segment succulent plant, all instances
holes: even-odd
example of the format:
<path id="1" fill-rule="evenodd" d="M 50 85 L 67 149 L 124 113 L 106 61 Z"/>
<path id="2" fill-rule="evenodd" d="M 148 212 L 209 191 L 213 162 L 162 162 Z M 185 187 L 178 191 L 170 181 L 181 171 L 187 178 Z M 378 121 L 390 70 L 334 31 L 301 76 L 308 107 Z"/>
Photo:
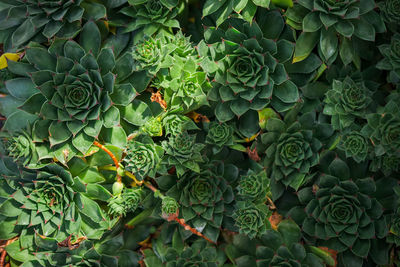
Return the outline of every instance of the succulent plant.
<path id="1" fill-rule="evenodd" d="M 211 122 L 208 127 L 209 127 L 205 142 L 209 144 L 214 145 L 215 149 L 213 149 L 214 153 L 218 153 L 224 146 L 230 146 L 234 145 L 233 135 L 234 133 L 234 128 L 229 125 L 225 123 Z"/>
<path id="2" fill-rule="evenodd" d="M 181 207 L 179 213 L 184 218 L 185 222 L 215 242 L 219 235 L 221 226 L 226 216 L 232 216 L 232 212 L 234 197 L 232 187 L 228 184 L 233 182 L 237 179 L 238 171 L 236 167 L 232 165 L 225 165 L 221 162 L 216 162 L 208 166 L 209 169 L 204 169 L 201 173 L 189 172 L 177 180 L 176 184 L 171 187 L 167 192 L 167 196 L 171 197 L 178 201 Z"/>
<path id="3" fill-rule="evenodd" d="M 352 157 L 356 162 L 360 162 L 365 161 L 370 150 L 370 143 L 367 137 L 366 137 L 358 131 L 350 131 L 343 135 L 339 145 L 338 147 L 345 151 L 346 157 Z"/>
<path id="4" fill-rule="evenodd" d="M 269 191 L 269 180 L 264 170 L 258 173 L 254 172 L 253 170 L 249 170 L 247 174 L 242 176 L 239 181 L 237 189 L 238 191 L 238 195 L 244 199 L 244 200 L 251 201 L 256 203 L 260 202 L 264 202 Z"/>
<path id="5" fill-rule="evenodd" d="M 137 94 L 131 83 L 118 83 L 119 79 L 116 80 L 116 74 L 123 78 L 122 74 L 129 76 L 130 70 L 121 73 L 121 69 L 115 66 L 115 58 L 113 50 L 107 47 L 101 48 L 101 36 L 97 25 L 92 21 L 84 25 L 79 44 L 72 40 L 58 40 L 53 42 L 49 49 L 35 46 L 29 47 L 26 51 L 25 62 L 9 62 L 9 69 L 16 74 L 29 77 L 20 77 L 7 81 L 6 88 L 10 94 L 19 100 L 24 101 L 20 110 L 39 116 L 33 127 L 35 137 L 34 141 L 49 141 L 52 150 L 58 160 L 64 163 L 77 154 L 85 154 L 99 134 L 103 126 L 110 128 L 119 124 L 120 113 L 117 107 L 129 104 Z M 21 118 L 16 118 L 11 115 L 7 119 L 6 125 L 15 126 Z M 123 58 L 127 61 L 133 61 L 128 57 Z M 64 157 L 66 150 L 69 156 Z"/>
<path id="6" fill-rule="evenodd" d="M 154 177 L 156 173 L 158 165 L 160 164 L 163 154 L 163 149 L 159 146 L 154 144 L 151 138 L 144 136 L 140 136 L 135 139 L 129 142 L 126 149 L 126 155 L 123 159 L 124 165 L 125 170 L 134 173 L 139 180 L 143 180 L 147 176 Z"/>
<path id="7" fill-rule="evenodd" d="M 167 218 L 170 216 L 174 215 L 178 215 L 179 211 L 179 205 L 175 199 L 171 197 L 165 196 L 162 200 L 162 205 L 161 209 L 162 213 L 162 216 Z"/>
<path id="8" fill-rule="evenodd" d="M 134 59 L 136 60 L 138 65 L 138 69 L 143 69 L 154 75 L 160 70 L 162 61 L 164 57 L 166 50 L 166 45 L 165 47 L 166 42 L 164 36 L 158 36 L 156 37 L 149 37 L 142 40 L 136 44 L 132 54 Z"/>
<path id="9" fill-rule="evenodd" d="M 268 206 L 263 203 L 255 206 L 252 202 L 238 201 L 236 209 L 233 215 L 235 222 L 235 226 L 239 228 L 239 233 L 244 234 L 251 239 L 258 237 L 265 233 L 267 229 L 272 228 L 268 219 L 272 214 L 272 211 L 268 209 Z"/>
<path id="10" fill-rule="evenodd" d="M 34 267 L 58 266 L 62 267 L 75 266 L 92 266 L 96 267 L 105 266 L 139 266 L 139 255 L 131 250 L 124 248 L 125 243 L 127 238 L 122 234 L 115 235 L 115 230 L 110 232 L 99 241 L 85 240 L 71 240 L 71 236 L 68 240 L 70 244 L 62 245 L 54 239 L 37 235 L 35 237 L 35 242 L 39 248 L 39 250 L 35 252 L 35 257 L 32 259 L 23 263 L 22 267 Z"/>
<path id="11" fill-rule="evenodd" d="M 331 0 L 308 0 L 304 1 L 299 1 L 290 9 L 286 13 L 287 23 L 297 30 L 303 30 L 298 38 L 296 44 L 294 60 L 296 62 L 303 60 L 308 57 L 314 47 L 318 45 L 319 56 L 329 65 L 333 63 L 339 55 L 345 65 L 357 60 L 358 54 L 355 53 L 354 48 L 357 44 L 358 40 L 370 41 L 374 41 L 376 33 L 380 33 L 386 30 L 385 24 L 380 16 L 374 9 L 377 6 L 374 0 L 357 1 L 353 0 L 341 0 L 337 1 Z"/>
<path id="12" fill-rule="evenodd" d="M 264 165 L 267 169 L 267 174 L 271 179 L 271 186 L 274 199 L 278 199 L 283 192 L 282 183 L 285 187 L 289 186 L 297 190 L 306 182 L 314 176 L 309 169 L 319 163 L 319 155 L 318 153 L 322 146 L 321 142 L 314 136 L 312 130 L 305 128 L 300 122 L 288 123 L 276 118 L 270 118 L 266 127 L 268 132 L 261 136 L 262 143 L 268 147 L 265 152 L 266 156 L 264 161 Z"/>
<path id="13" fill-rule="evenodd" d="M 109 209 L 108 213 L 115 216 L 124 216 L 129 212 L 134 212 L 137 208 L 142 200 L 143 194 L 142 190 L 140 188 L 136 188 L 128 189 L 130 188 L 125 188 L 122 192 L 121 194 L 115 195 L 110 199 L 108 204 L 109 208 Z"/>
<path id="14" fill-rule="evenodd" d="M 217 27 L 230 17 L 237 16 L 251 23 L 253 18 L 257 11 L 257 7 L 264 8 L 269 8 L 271 2 L 279 6 L 280 7 L 285 8 L 293 6 L 292 0 L 232 0 L 234 1 L 224 0 L 218 1 L 216 2 L 212 0 L 208 0 L 204 3 L 202 15 L 212 17 L 215 21 Z"/>
<path id="15" fill-rule="evenodd" d="M 370 168 L 371 172 L 376 172 L 380 171 L 386 176 L 388 176 L 395 172 L 398 172 L 400 169 L 400 155 L 385 155 L 377 157 L 374 157 L 371 163 Z"/>
<path id="16" fill-rule="evenodd" d="M 97 20 L 106 16 L 106 9 L 101 3 L 94 3 L 83 0 L 72 1 L 66 0 L 55 1 L 47 0 L 44 1 L 34 0 L 28 2 L 21 0 L 15 1 L 6 1 L 7 6 L 0 10 L 1 23 L 0 34 L 8 34 L 5 44 L 5 51 L 14 50 L 26 44 L 31 40 L 43 42 L 55 37 L 62 38 L 74 38 L 81 29 L 82 18 Z M 93 13 L 92 9 L 97 10 L 96 14 Z"/>
<path id="17" fill-rule="evenodd" d="M 142 129 L 143 131 L 151 136 L 162 136 L 163 132 L 162 133 L 163 128 L 162 125 L 161 118 L 157 117 L 153 117 L 153 118 L 147 120 L 143 126 L 142 125 Z"/>
<path id="18" fill-rule="evenodd" d="M 369 104 L 372 102 L 371 93 L 367 87 L 365 86 L 363 82 L 355 82 L 350 77 L 346 77 L 343 81 L 333 80 L 332 89 L 327 91 L 325 101 L 324 99 L 325 105 L 323 112 L 324 114 L 332 116 L 331 123 L 334 129 L 344 129 L 352 125 L 356 119 L 365 118 L 367 113 Z"/>
<path id="19" fill-rule="evenodd" d="M 317 239 L 317 244 L 331 248 L 338 252 L 340 262 L 346 266 L 363 266 L 363 259 L 370 255 L 377 264 L 383 264 L 371 253 L 377 253 L 373 250 L 379 240 L 386 237 L 388 231 L 383 212 L 383 207 L 377 199 L 372 197 L 376 189 L 375 181 L 371 177 L 363 178 L 352 178 L 350 171 L 349 166 L 338 157 L 329 163 L 328 172 L 321 175 L 318 182 L 312 187 L 308 187 L 303 189 L 298 192 L 299 199 L 305 206 L 306 217 L 302 225 L 302 230 L 307 234 Z"/>
<path id="20" fill-rule="evenodd" d="M 31 170 L 20 168 L 15 164 L 10 165 L 10 158 L 3 158 L 8 167 L 0 169 L 3 177 L 1 181 L 1 195 L 4 200 L 0 207 L 0 215 L 2 219 L 0 225 L 2 229 L 1 238 L 5 240 L 19 235 L 19 240 L 16 245 L 20 248 L 9 255 L 18 260 L 20 250 L 33 249 L 35 233 L 61 242 L 71 235 L 97 239 L 112 225 L 109 219 L 96 202 L 90 198 L 90 190 L 97 190 L 100 198 L 106 200 L 112 195 L 99 185 L 85 185 L 78 177 L 73 178 L 70 173 L 58 165 L 51 164 L 37 170 Z M 19 256 L 23 257 L 24 253 Z"/>
<path id="21" fill-rule="evenodd" d="M 266 266 L 288 266 L 292 267 L 299 266 L 323 266 L 330 265 L 335 262 L 330 256 L 319 249 L 314 247 L 307 247 L 300 242 L 301 238 L 301 232 L 299 227 L 291 220 L 283 220 L 278 225 L 277 231 L 270 229 L 258 239 L 254 240 L 250 240 L 246 235 L 240 234 L 234 236 L 232 243 L 228 245 L 226 249 L 228 258 L 239 267 L 255 266 L 259 267 Z"/>
<path id="22" fill-rule="evenodd" d="M 4 141 L 4 145 L 6 152 L 8 156 L 13 158 L 17 161 L 20 161 L 23 166 L 34 165 L 38 164 L 39 158 L 38 154 L 36 150 L 36 146 L 32 139 L 32 133 L 30 127 L 25 131 L 23 130 L 18 132 L 15 136 L 8 133 L 2 132 L 0 135 Z"/>
<path id="23" fill-rule="evenodd" d="M 208 28 L 205 34 L 208 45 L 202 42 L 197 46 L 201 56 L 208 55 L 210 59 L 209 66 L 216 60 L 217 64 L 213 68 L 209 67 L 205 70 L 214 75 L 213 89 L 208 93 L 208 99 L 216 104 L 215 115 L 220 122 L 225 122 L 234 119 L 235 115 L 239 118 L 239 123 L 245 124 L 258 117 L 257 110 L 261 110 L 270 104 L 279 112 L 287 111 L 298 101 L 299 97 L 297 86 L 290 80 L 283 64 L 291 59 L 293 51 L 293 44 L 287 40 L 281 37 L 284 28 L 283 17 L 274 11 L 260 13 L 260 25 L 256 22 L 250 24 L 241 20 L 229 20 L 224 27 L 217 29 L 213 27 Z M 251 133 L 241 130 L 242 134 L 249 137 L 255 134 L 259 128 L 255 128 Z M 279 25 L 279 29 L 272 29 L 266 25 Z"/>
<path id="24" fill-rule="evenodd" d="M 362 133 L 369 137 L 374 147 L 374 151 L 376 156 L 381 156 L 385 154 L 390 155 L 398 155 L 400 151 L 400 106 L 395 100 L 391 100 L 380 110 L 378 110 L 378 113 L 372 113 L 367 115 L 368 124 L 362 129 Z"/>
<path id="25" fill-rule="evenodd" d="M 129 32 L 136 31 L 134 40 L 137 42 L 145 36 L 151 36 L 161 31 L 164 32 L 172 32 L 171 28 L 180 28 L 179 21 L 175 18 L 178 14 L 181 3 L 180 0 L 164 0 L 160 1 L 156 0 L 140 0 L 138 1 L 129 1 L 129 6 L 121 9 L 120 12 L 126 17 L 121 19 L 120 19 L 123 23 L 116 22 L 116 24 L 125 27 L 124 32 Z"/>
<path id="26" fill-rule="evenodd" d="M 398 83 L 400 80 L 400 34 L 397 33 L 392 36 L 390 44 L 383 44 L 378 47 L 381 53 L 385 57 L 375 66 L 379 69 L 391 71 L 388 76 L 388 81 L 394 83 Z"/>
<path id="27" fill-rule="evenodd" d="M 178 176 L 182 176 L 186 171 L 186 170 L 190 170 L 199 173 L 200 171 L 199 163 L 204 161 L 200 152 L 204 148 L 204 144 L 196 143 L 196 135 L 191 135 L 186 131 L 184 131 L 175 136 L 170 136 L 167 141 L 162 141 L 162 147 L 165 151 L 165 155 L 163 159 L 163 164 L 171 167 L 175 167 Z"/>
<path id="28" fill-rule="evenodd" d="M 194 130 L 199 129 L 189 117 L 177 114 L 171 114 L 166 116 L 165 116 L 162 121 L 163 126 L 165 130 L 166 135 L 176 136 L 177 135 L 186 130 Z"/>
<path id="29" fill-rule="evenodd" d="M 396 0 L 388 0 L 386 1 L 381 1 L 378 3 L 381 13 L 382 16 L 385 21 L 389 23 L 398 24 L 400 23 L 400 1 Z"/>
<path id="30" fill-rule="evenodd" d="M 144 261 L 147 267 L 154 267 L 161 266 L 176 267 L 180 266 L 185 267 L 195 266 L 204 267 L 219 267 L 224 265 L 226 258 L 222 250 L 208 244 L 205 240 L 201 239 L 196 240 L 189 246 L 184 246 L 184 242 L 174 235 L 172 246 L 167 246 L 161 243 L 161 239 L 159 239 L 153 243 L 155 253 L 149 249 L 144 251 L 145 256 Z"/>

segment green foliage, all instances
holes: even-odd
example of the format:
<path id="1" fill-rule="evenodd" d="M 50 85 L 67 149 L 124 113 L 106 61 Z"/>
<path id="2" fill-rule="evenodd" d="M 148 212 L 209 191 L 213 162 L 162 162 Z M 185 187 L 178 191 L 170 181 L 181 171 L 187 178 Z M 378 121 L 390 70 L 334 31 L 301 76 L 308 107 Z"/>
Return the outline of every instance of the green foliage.
<path id="1" fill-rule="evenodd" d="M 62 38 L 73 38 L 81 29 L 82 18 L 89 19 L 86 13 L 84 17 L 85 9 L 90 9 L 95 7 L 104 12 L 97 14 L 97 20 L 105 16 L 105 7 L 100 4 L 95 4 L 82 0 L 73 1 L 73 2 L 63 0 L 55 4 L 52 0 L 41 1 L 35 0 L 27 2 L 18 0 L 16 1 L 6 1 L 7 7 L 3 9 L 0 8 L 1 26 L 0 31 L 6 31 L 9 35 L 5 42 L 7 50 L 19 48 L 26 44 L 32 40 L 43 42 L 56 36 Z"/>
<path id="2" fill-rule="evenodd" d="M 163 159 L 163 163 L 168 167 L 175 167 L 178 176 L 182 176 L 186 171 L 186 170 L 190 170 L 199 173 L 200 169 L 199 163 L 203 162 L 202 156 L 200 152 L 204 148 L 204 144 L 196 143 L 196 135 L 191 135 L 186 131 L 184 131 L 175 136 L 170 136 L 168 141 L 162 141 L 162 147 L 164 150 L 166 155 Z"/>
<path id="3" fill-rule="evenodd" d="M 318 152 L 322 146 L 321 142 L 313 136 L 312 130 L 308 129 L 298 122 L 295 122 L 291 124 L 275 118 L 271 118 L 268 122 L 267 127 L 268 132 L 262 135 L 262 143 L 268 147 L 265 153 L 266 155 L 264 165 L 267 169 L 267 173 L 271 178 L 272 182 L 272 192 L 275 200 L 283 193 L 283 188 L 281 184 L 292 187 L 297 191 L 301 186 L 311 179 L 314 174 L 310 174 L 310 168 L 318 164 L 319 160 L 319 156 Z"/>
<path id="4" fill-rule="evenodd" d="M 343 64 L 348 64 L 359 59 L 354 50 L 354 46 L 357 46 L 359 41 L 375 41 L 376 33 L 383 33 L 386 29 L 382 19 L 374 9 L 376 5 L 374 0 L 358 1 L 347 1 L 314 0 L 310 1 L 298 1 L 293 8 L 287 11 L 287 23 L 297 30 L 303 30 L 296 43 L 294 62 L 301 61 L 308 57 L 313 48 L 317 45 L 320 57 L 328 64 L 332 64 L 336 59 L 339 54 Z"/>
<path id="5" fill-rule="evenodd" d="M 229 244 L 227 248 L 227 255 L 238 267 L 253 266 L 261 267 L 262 266 L 324 266 L 324 260 L 308 249 L 306 250 L 305 246 L 299 242 L 301 237 L 301 232 L 299 227 L 292 220 L 284 220 L 279 225 L 277 231 L 270 229 L 258 239 L 252 241 L 245 235 L 241 234 L 234 236 L 232 244 Z M 328 255 L 328 259 L 332 260 Z"/>
<path id="6" fill-rule="evenodd" d="M 245 267 L 252 266 L 334 266 L 343 267 L 400 265 L 400 192 L 398 179 L 400 172 L 400 2 L 395 0 L 38 0 L 1 0 L 0 5 L 0 235 L 2 250 L 0 266 L 121 266 L 140 267 L 181 266 Z"/>
<path id="7" fill-rule="evenodd" d="M 371 93 L 362 82 L 357 83 L 347 76 L 343 81 L 343 82 L 335 80 L 332 85 L 332 90 L 327 91 L 325 101 L 324 114 L 332 116 L 331 123 L 334 129 L 344 129 L 352 125 L 356 118 L 365 118 L 367 107 L 373 101 L 370 97 Z"/>

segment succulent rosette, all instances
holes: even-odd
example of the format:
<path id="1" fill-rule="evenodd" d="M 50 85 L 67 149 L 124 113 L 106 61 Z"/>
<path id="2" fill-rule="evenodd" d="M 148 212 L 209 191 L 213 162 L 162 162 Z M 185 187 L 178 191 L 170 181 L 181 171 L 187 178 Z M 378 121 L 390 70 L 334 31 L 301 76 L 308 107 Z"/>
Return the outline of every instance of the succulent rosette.
<path id="1" fill-rule="evenodd" d="M 400 150 L 400 106 L 398 101 L 393 100 L 389 100 L 387 104 L 382 108 L 378 110 L 378 113 L 372 113 L 367 115 L 368 124 L 364 126 L 362 130 L 363 134 L 369 137 L 374 147 L 374 151 L 376 156 L 381 156 L 385 154 L 399 156 Z"/>
<path id="2" fill-rule="evenodd" d="M 174 18 L 178 15 L 181 3 L 180 0 L 140 0 L 138 1 L 129 1 L 129 6 L 121 9 L 119 12 L 125 16 L 114 22 L 118 25 L 124 27 L 124 32 L 129 32 L 136 31 L 136 34 L 134 38 L 135 44 L 145 36 L 151 36 L 159 32 L 166 32 L 171 33 L 173 28 L 180 28 L 179 21 Z"/>
<path id="3" fill-rule="evenodd" d="M 308 236 L 317 238 L 317 244 L 321 246 L 326 246 L 339 252 L 339 264 L 346 266 L 362 266 L 365 258 L 369 255 L 376 264 L 381 264 L 382 259 L 379 253 L 385 253 L 384 246 L 378 249 L 381 240 L 386 237 L 388 231 L 387 226 L 383 212 L 383 206 L 373 195 L 377 190 L 375 182 L 372 178 L 354 178 L 347 164 L 339 158 L 337 158 L 328 163 L 327 173 L 321 174 L 318 182 L 311 187 L 304 188 L 297 193 L 300 201 L 305 207 L 304 211 L 306 215 L 302 225 L 302 229 Z"/>
<path id="4" fill-rule="evenodd" d="M 266 197 L 269 192 L 269 180 L 264 170 L 258 173 L 250 169 L 247 174 L 242 176 L 239 181 L 237 189 L 238 191 L 238 195 L 245 200 L 252 201 L 257 203 L 260 202 L 264 202 Z"/>
<path id="5" fill-rule="evenodd" d="M 249 122 L 258 119 L 257 110 L 261 110 L 270 104 L 279 112 L 286 111 L 292 107 L 299 98 L 298 88 L 290 79 L 283 64 L 291 59 L 293 51 L 293 43 L 281 37 L 284 27 L 283 17 L 275 11 L 268 11 L 259 13 L 264 19 L 251 23 L 247 23 L 241 20 L 230 20 L 226 22 L 224 27 L 218 29 L 213 27 L 208 28 L 205 35 L 207 46 L 203 41 L 197 46 L 201 56 L 209 56 L 209 62 L 203 62 L 205 70 L 214 76 L 213 88 L 208 94 L 208 99 L 216 104 L 215 115 L 220 122 L 226 122 L 238 117 L 241 133 L 248 137 L 256 133 L 258 129 L 249 127 L 251 132 L 242 130 Z M 273 30 L 267 25 L 278 25 Z"/>
<path id="6" fill-rule="evenodd" d="M 376 33 L 383 33 L 386 29 L 385 25 L 381 17 L 375 10 L 376 4 L 374 0 L 356 1 L 358 0 L 341 0 L 337 1 L 333 0 L 308 0 L 304 1 L 299 1 L 291 8 L 286 12 L 286 22 L 296 30 L 303 30 L 298 38 L 296 44 L 294 60 L 296 62 L 301 61 L 308 57 L 315 46 L 318 46 L 319 56 L 329 65 L 336 61 L 338 54 L 345 65 L 358 60 L 359 55 L 355 53 L 354 47 L 358 45 L 359 40 L 368 41 L 375 41 Z"/>
<path id="7" fill-rule="evenodd" d="M 162 35 L 161 36 L 146 38 L 137 43 L 132 53 L 133 57 L 137 63 L 139 69 L 144 69 L 153 75 L 157 73 L 161 67 L 161 63 L 163 58 L 164 52 L 166 51 L 165 46 L 166 42 Z"/>
<path id="8" fill-rule="evenodd" d="M 162 121 L 161 123 L 161 118 L 157 117 L 153 117 L 149 119 L 148 119 L 142 127 L 142 131 L 150 135 L 151 136 L 162 136 L 163 132 Z"/>
<path id="9" fill-rule="evenodd" d="M 302 185 L 313 177 L 310 168 L 318 164 L 319 160 L 319 151 L 322 147 L 322 143 L 314 136 L 312 130 L 305 128 L 300 122 L 288 123 L 276 118 L 270 118 L 267 124 L 266 128 L 268 132 L 261 136 L 261 142 L 268 147 L 265 152 L 266 156 L 264 161 L 264 165 L 267 169 L 267 174 L 271 179 L 271 189 L 274 199 L 279 198 L 283 192 L 284 188 L 289 186 L 297 191 Z"/>
<path id="10" fill-rule="evenodd" d="M 397 33 L 392 36 L 390 44 L 383 44 L 378 47 L 380 51 L 384 58 L 376 65 L 378 69 L 386 70 L 390 71 L 388 77 L 388 81 L 392 83 L 398 83 L 400 80 L 400 34 Z"/>
<path id="11" fill-rule="evenodd" d="M 233 215 L 235 222 L 235 226 L 239 229 L 239 233 L 244 234 L 251 239 L 258 237 L 265 233 L 267 229 L 271 227 L 270 223 L 268 219 L 272 214 L 272 210 L 269 210 L 268 206 L 263 203 L 256 205 L 250 202 L 242 201 L 238 201 L 236 209 Z"/>
<path id="12" fill-rule="evenodd" d="M 129 265 L 134 266 L 138 266 L 139 256 L 137 253 L 124 247 L 127 238 L 132 238 L 132 234 L 116 234 L 115 231 L 108 232 L 102 239 L 97 241 L 89 240 L 79 237 L 75 241 L 73 238 L 69 239 L 71 244 L 66 243 L 62 247 L 55 239 L 49 238 L 44 238 L 39 235 L 35 235 L 35 243 L 37 244 L 38 248 L 33 259 L 23 262 L 22 267 L 42 267 L 53 266 L 66 267 L 75 266 L 79 267 L 88 266 L 98 267 L 105 266 L 124 266 Z"/>
<path id="13" fill-rule="evenodd" d="M 227 257 L 239 267 L 256 266 L 256 267 L 271 266 L 285 266 L 289 267 L 304 266 L 316 266 L 320 267 L 334 264 L 335 262 L 329 255 L 318 248 L 304 245 L 301 241 L 301 231 L 299 226 L 292 220 L 283 220 L 278 225 L 277 230 L 268 229 L 265 234 L 256 239 L 251 240 L 249 237 L 243 234 L 238 234 L 233 237 L 233 242 L 226 247 Z"/>
<path id="14" fill-rule="evenodd" d="M 144 250 L 145 257 L 144 261 L 147 267 L 155 267 L 164 265 L 170 267 L 188 267 L 193 266 L 206 267 L 208 266 L 213 267 L 222 266 L 226 259 L 226 257 L 221 249 L 219 249 L 211 245 L 204 240 L 200 239 L 196 240 L 189 246 L 179 246 L 185 243 L 174 234 L 174 240 L 179 240 L 168 246 L 162 243 L 162 239 L 158 239 L 154 244 L 153 251 L 149 249 Z"/>
<path id="15" fill-rule="evenodd" d="M 177 114 L 170 114 L 166 116 L 162 119 L 162 123 L 165 130 L 166 135 L 176 136 L 177 135 L 186 130 L 195 130 L 199 129 L 195 124 L 189 117 Z"/>
<path id="16" fill-rule="evenodd" d="M 393 173 L 400 171 L 400 155 L 385 155 L 377 157 L 374 157 L 371 163 L 370 168 L 371 172 L 376 172 L 381 171 L 385 176 L 389 176 Z"/>
<path id="17" fill-rule="evenodd" d="M 339 144 L 339 148 L 341 148 L 345 153 L 347 158 L 351 157 L 358 163 L 366 160 L 369 152 L 370 152 L 370 143 L 367 137 L 360 133 L 360 131 L 349 131 L 343 135 Z"/>
<path id="18" fill-rule="evenodd" d="M 51 0 L 33 0 L 28 2 L 23 0 L 9 1 L 5 1 L 6 7 L 0 10 L 0 35 L 6 35 L 5 50 L 14 50 L 26 44 L 30 41 L 44 42 L 54 37 L 63 38 L 71 38 L 77 35 L 81 29 L 82 18 L 98 20 L 106 17 L 106 8 L 102 4 L 81 0 L 72 1 L 68 0 L 53 1 Z M 98 12 L 93 13 L 92 9 L 94 9 Z"/>
<path id="19" fill-rule="evenodd" d="M 127 146 L 123 160 L 125 170 L 134 173 L 139 180 L 143 180 L 147 176 L 154 177 L 156 173 L 158 165 L 159 165 L 163 156 L 163 149 L 158 145 L 154 144 L 153 140 L 149 137 L 144 135 L 138 137 L 133 140 L 128 142 Z"/>
<path id="20" fill-rule="evenodd" d="M 196 143 L 196 135 L 191 135 L 186 131 L 184 131 L 175 136 L 170 136 L 168 140 L 162 142 L 162 147 L 165 151 L 165 155 L 163 159 L 163 164 L 171 167 L 175 167 L 178 176 L 182 175 L 188 170 L 196 172 L 200 172 L 199 162 L 203 162 L 201 151 L 205 145 L 200 143 Z"/>
<path id="21" fill-rule="evenodd" d="M 210 168 L 199 173 L 191 172 L 186 173 L 183 177 L 177 179 L 176 184 L 169 189 L 166 194 L 178 201 L 181 208 L 179 214 L 185 219 L 186 223 L 190 225 L 203 234 L 215 242 L 218 238 L 223 221 L 228 220 L 226 216 L 232 216 L 232 212 L 234 197 L 233 189 L 229 184 L 233 182 L 237 179 L 238 171 L 235 166 L 229 164 L 225 165 L 221 162 L 216 162 L 208 166 Z"/>
<path id="22" fill-rule="evenodd" d="M 3 145 L 6 155 L 15 159 L 15 161 L 20 161 L 24 167 L 25 166 L 31 165 L 33 166 L 37 164 L 39 160 L 39 157 L 36 148 L 36 146 L 32 139 L 32 133 L 30 127 L 26 131 L 22 130 L 13 135 L 5 132 L 1 132 L 0 136 L 3 140 Z"/>
<path id="23" fill-rule="evenodd" d="M 22 104 L 16 112 L 7 117 L 5 129 L 14 131 L 24 124 L 19 123 L 23 116 L 27 117 L 28 122 L 38 117 L 33 126 L 34 141 L 49 142 L 51 149 L 58 160 L 64 163 L 77 154 L 85 154 L 99 134 L 103 126 L 110 128 L 119 125 L 120 112 L 117 107 L 129 104 L 137 94 L 131 83 L 119 83 L 124 77 L 128 76 L 133 70 L 123 70 L 115 65 L 117 52 L 121 47 L 115 50 L 107 47 L 101 47 L 101 35 L 99 29 L 92 20 L 84 25 L 79 43 L 72 40 L 55 40 L 49 48 L 33 46 L 28 48 L 23 62 L 9 62 L 9 69 L 20 77 L 7 81 L 6 88 L 12 97 Z M 125 62 L 133 61 L 131 57 L 127 54 L 122 57 Z M 126 45 L 127 40 L 120 40 L 119 46 Z"/>
<path id="24" fill-rule="evenodd" d="M 365 118 L 368 111 L 368 107 L 372 100 L 370 96 L 371 94 L 370 90 L 365 86 L 363 82 L 355 82 L 350 77 L 346 77 L 343 81 L 333 80 L 332 89 L 327 91 L 325 99 L 324 98 L 325 105 L 323 113 L 331 116 L 331 123 L 334 129 L 344 129 L 352 125 L 357 118 Z"/>
<path id="25" fill-rule="evenodd" d="M 384 1 L 380 1 L 378 4 L 383 18 L 387 23 L 394 24 L 399 24 L 400 22 L 400 1 L 396 0 L 388 0 Z"/>
<path id="26" fill-rule="evenodd" d="M 19 240 L 13 245 L 21 248 L 13 252 L 10 256 L 17 260 L 24 261 L 27 249 L 33 249 L 35 245 L 34 240 L 35 233 L 54 239 L 61 242 L 71 235 L 80 236 L 84 235 L 88 238 L 98 239 L 111 225 L 110 220 L 97 203 L 85 195 L 89 190 L 93 190 L 93 185 L 86 187 L 79 178 L 73 178 L 71 174 L 60 166 L 52 163 L 41 169 L 35 170 L 29 170 L 21 168 L 14 164 L 10 164 L 11 158 L 3 158 L 3 167 L 6 161 L 8 167 L 0 169 L 3 176 L 1 183 L 1 195 L 4 200 L 0 206 L 1 228 L 1 239 L 9 239 L 19 235 Z M 110 194 L 105 192 L 104 199 L 110 198 Z M 98 189 L 101 185 L 94 185 Z M 25 253 L 19 254 L 21 249 Z"/>
<path id="27" fill-rule="evenodd" d="M 208 127 L 208 131 L 205 142 L 208 144 L 214 145 L 215 149 L 213 147 L 213 153 L 217 153 L 225 146 L 230 146 L 234 145 L 234 131 L 233 127 L 225 123 L 211 122 Z"/>
<path id="28" fill-rule="evenodd" d="M 121 194 L 116 195 L 109 199 L 109 201 L 108 205 L 109 209 L 108 213 L 115 216 L 124 216 L 129 212 L 134 212 L 138 207 L 142 199 L 143 195 L 141 188 L 125 188 Z"/>
<path id="29" fill-rule="evenodd" d="M 171 216 L 178 216 L 179 212 L 179 207 L 180 207 L 178 203 L 175 199 L 171 197 L 165 196 L 162 200 L 161 213 L 162 211 L 162 217 L 167 218 L 167 219 Z"/>

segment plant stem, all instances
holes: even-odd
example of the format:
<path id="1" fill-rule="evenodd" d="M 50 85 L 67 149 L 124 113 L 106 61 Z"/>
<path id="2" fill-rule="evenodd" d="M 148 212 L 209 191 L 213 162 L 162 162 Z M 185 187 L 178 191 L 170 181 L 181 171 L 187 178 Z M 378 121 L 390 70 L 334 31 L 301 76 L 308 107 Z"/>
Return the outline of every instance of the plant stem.
<path id="1" fill-rule="evenodd" d="M 94 141 L 93 145 L 97 146 L 109 155 L 113 161 L 116 168 L 116 170 L 118 170 L 119 166 L 119 163 L 117 159 L 113 153 L 103 145 L 99 143 L 96 141 Z M 120 176 L 117 171 L 117 176 L 116 177 L 118 182 L 121 182 L 121 176 Z"/>
<path id="2" fill-rule="evenodd" d="M 175 221 L 181 225 L 186 230 L 190 231 L 198 236 L 203 238 L 207 241 L 213 244 L 217 244 L 216 243 L 195 229 L 188 225 L 186 223 L 184 219 L 181 219 L 175 218 Z"/>

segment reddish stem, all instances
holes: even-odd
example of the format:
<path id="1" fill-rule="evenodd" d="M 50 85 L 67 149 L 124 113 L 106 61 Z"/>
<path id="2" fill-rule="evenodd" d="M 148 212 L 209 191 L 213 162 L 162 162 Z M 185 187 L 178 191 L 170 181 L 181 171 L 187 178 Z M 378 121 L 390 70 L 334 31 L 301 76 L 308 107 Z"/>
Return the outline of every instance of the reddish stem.
<path id="1" fill-rule="evenodd" d="M 114 166 L 115 164 L 117 171 L 119 167 L 119 163 L 117 159 L 113 153 L 103 145 L 99 143 L 96 141 L 92 144 L 98 147 L 108 154 L 111 158 L 113 160 L 114 164 Z M 117 181 L 120 182 L 121 182 L 121 177 L 117 172 Z"/>
<path id="2" fill-rule="evenodd" d="M 195 229 L 190 226 L 186 224 L 184 219 L 181 219 L 175 218 L 175 221 L 179 223 L 184 229 L 190 231 L 198 236 L 203 238 L 207 241 L 213 244 L 217 244 L 216 243 Z"/>

